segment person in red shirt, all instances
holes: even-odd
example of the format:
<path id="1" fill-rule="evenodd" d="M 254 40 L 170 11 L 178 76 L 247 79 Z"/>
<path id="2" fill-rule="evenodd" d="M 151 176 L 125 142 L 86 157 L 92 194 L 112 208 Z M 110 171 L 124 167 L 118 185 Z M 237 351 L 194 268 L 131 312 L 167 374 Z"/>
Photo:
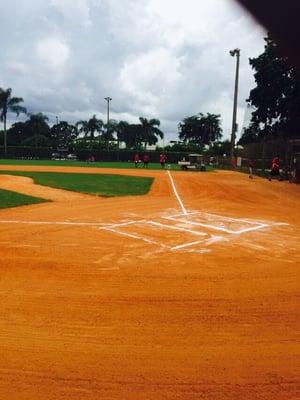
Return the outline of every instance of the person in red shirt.
<path id="1" fill-rule="evenodd" d="M 249 159 L 248 163 L 249 171 L 249 178 L 252 179 L 253 179 L 253 172 L 255 164 L 254 161 L 255 160 Z"/>
<path id="2" fill-rule="evenodd" d="M 159 161 L 161 165 L 162 168 L 165 168 L 165 165 L 167 158 L 165 154 L 161 153 L 159 157 Z"/>
<path id="3" fill-rule="evenodd" d="M 144 164 L 143 165 L 144 168 L 148 168 L 148 163 L 149 165 L 150 158 L 148 154 L 144 154 L 143 161 Z"/>
<path id="4" fill-rule="evenodd" d="M 232 167 L 235 169 L 237 168 L 237 158 L 236 157 L 232 157 L 231 162 Z"/>
<path id="5" fill-rule="evenodd" d="M 135 169 L 136 167 L 137 169 L 140 159 L 139 155 L 137 152 L 134 156 Z"/>
<path id="6" fill-rule="evenodd" d="M 280 167 L 279 162 L 280 164 L 279 157 L 274 157 L 271 164 L 271 169 L 269 179 L 270 182 L 273 179 L 271 178 L 276 178 L 280 180 L 281 180 L 280 171 Z"/>

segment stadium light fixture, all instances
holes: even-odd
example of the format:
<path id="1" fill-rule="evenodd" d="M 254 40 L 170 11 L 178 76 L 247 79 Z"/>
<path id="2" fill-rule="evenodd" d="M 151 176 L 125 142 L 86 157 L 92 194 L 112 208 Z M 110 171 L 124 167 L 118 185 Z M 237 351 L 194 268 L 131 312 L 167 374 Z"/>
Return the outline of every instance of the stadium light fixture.
<path id="1" fill-rule="evenodd" d="M 109 148 L 109 139 L 108 141 L 109 134 L 108 136 L 109 132 L 109 128 L 110 114 L 110 103 L 112 100 L 112 98 L 110 97 L 105 97 L 104 99 L 106 100 L 107 104 L 107 151 Z"/>

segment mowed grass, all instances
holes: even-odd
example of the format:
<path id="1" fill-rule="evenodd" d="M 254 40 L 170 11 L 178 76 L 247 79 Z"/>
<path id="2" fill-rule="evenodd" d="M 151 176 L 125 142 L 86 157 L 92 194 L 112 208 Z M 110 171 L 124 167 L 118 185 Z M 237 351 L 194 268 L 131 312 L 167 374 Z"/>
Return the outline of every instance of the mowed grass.
<path id="1" fill-rule="evenodd" d="M 90 163 L 82 161 L 60 160 L 30 160 L 4 159 L 0 159 L 0 165 L 11 165 L 30 166 L 28 165 L 37 166 L 52 166 L 75 167 L 98 168 L 104 168 L 127 169 L 135 169 L 135 164 L 132 162 L 98 162 Z M 166 169 L 170 169 L 172 171 L 180 171 L 181 167 L 177 164 L 170 164 L 166 163 Z M 148 170 L 162 170 L 160 163 L 151 163 L 150 161 Z M 213 171 L 215 169 L 211 166 L 207 165 L 206 168 L 207 172 Z M 138 169 L 144 170 L 143 163 L 140 163 Z"/>
<path id="2" fill-rule="evenodd" d="M 49 201 L 47 200 L 30 196 L 11 191 L 0 189 L 0 209 L 16 207 L 19 206 L 36 204 L 41 203 Z"/>
<path id="3" fill-rule="evenodd" d="M 32 178 L 36 184 L 55 188 L 78 192 L 82 193 L 108 197 L 134 195 L 143 195 L 148 193 L 153 182 L 153 178 L 149 177 L 136 177 L 120 175 L 102 174 L 70 173 L 46 172 L 8 171 L 0 171 L 0 174 L 22 176 Z"/>
<path id="4" fill-rule="evenodd" d="M 62 160 L 32 160 L 2 159 L 0 161 L 0 165 L 18 165 L 49 166 L 77 167 L 100 168 L 105 168 L 128 169 L 134 169 L 136 165 L 132 162 L 97 162 L 89 163 L 84 161 Z M 149 163 L 149 170 L 155 170 L 162 169 L 160 163 Z M 180 170 L 180 167 L 176 164 L 171 164 L 170 170 Z M 143 169 L 141 162 L 138 169 Z"/>

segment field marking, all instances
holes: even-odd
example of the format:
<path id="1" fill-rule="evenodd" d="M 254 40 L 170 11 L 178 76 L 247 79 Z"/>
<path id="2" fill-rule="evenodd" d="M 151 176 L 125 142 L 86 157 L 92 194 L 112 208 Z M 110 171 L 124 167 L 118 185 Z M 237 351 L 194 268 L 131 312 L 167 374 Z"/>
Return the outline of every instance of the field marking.
<path id="1" fill-rule="evenodd" d="M 149 244 L 152 244 L 157 245 L 164 248 L 168 247 L 163 244 L 140 236 L 139 236 L 135 234 L 132 234 L 116 230 L 117 229 L 110 229 L 110 227 L 104 227 L 99 229 L 112 232 L 117 234 L 135 239 L 141 240 Z"/>
<path id="2" fill-rule="evenodd" d="M 177 250 L 183 249 L 189 247 L 202 243 L 204 242 L 202 241 L 195 241 L 193 242 L 192 242 L 176 246 L 171 248 L 172 251 Z"/>
<path id="3" fill-rule="evenodd" d="M 174 226 L 170 225 L 164 224 L 157 222 L 149 220 L 150 221 L 145 220 L 144 223 L 149 224 L 167 229 L 171 229 L 181 231 L 200 236 L 208 236 L 208 234 L 202 232 L 196 231 L 195 231 L 181 227 Z"/>
<path id="4" fill-rule="evenodd" d="M 192 211 L 194 212 L 189 212 L 186 214 L 181 214 L 183 213 L 172 215 L 165 218 L 175 218 L 183 216 L 185 216 L 202 215 L 213 217 L 216 217 L 227 221 L 236 222 L 241 222 L 254 225 L 260 224 L 264 224 L 264 222 L 260 221 L 255 221 L 247 219 L 234 218 L 221 215 L 198 211 Z M 285 223 L 273 223 L 279 225 L 285 224 L 283 225 L 289 225 Z"/>
<path id="5" fill-rule="evenodd" d="M 171 217 L 164 217 L 165 219 L 170 220 L 177 222 L 188 223 L 192 225 L 204 227 L 223 232 L 236 235 L 253 231 L 269 227 L 271 225 L 263 224 L 258 224 L 257 222 L 256 226 L 249 228 L 241 229 L 237 231 L 235 231 L 221 227 L 209 224 L 180 219 Z M 235 222 L 239 222 L 237 219 Z"/>
<path id="6" fill-rule="evenodd" d="M 105 224 L 104 228 L 114 228 L 130 225 L 138 223 L 144 221 L 142 220 L 130 220 L 132 221 L 122 222 L 124 223 L 109 224 Z"/>
<path id="7" fill-rule="evenodd" d="M 172 187 L 175 195 L 179 203 L 184 215 L 187 215 L 188 213 L 177 191 L 174 181 L 170 172 L 171 171 L 167 171 L 167 173 L 171 182 Z"/>
<path id="8" fill-rule="evenodd" d="M 2 224 L 20 224 L 39 225 L 57 225 L 76 226 L 95 226 L 100 227 L 104 225 L 103 223 L 96 223 L 80 222 L 76 222 L 56 221 L 29 221 L 9 220 L 0 220 L 1 225 Z"/>

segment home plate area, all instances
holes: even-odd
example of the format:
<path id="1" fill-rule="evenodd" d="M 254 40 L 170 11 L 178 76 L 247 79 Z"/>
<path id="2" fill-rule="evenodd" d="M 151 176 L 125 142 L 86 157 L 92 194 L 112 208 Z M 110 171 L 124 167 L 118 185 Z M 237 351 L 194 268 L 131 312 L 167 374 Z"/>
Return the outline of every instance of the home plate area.
<path id="1" fill-rule="evenodd" d="M 187 213 L 173 214 L 165 214 L 155 218 L 130 220 L 114 224 L 107 225 L 98 229 L 107 231 L 152 245 L 156 246 L 161 251 L 185 251 L 199 253 L 205 253 L 210 252 L 209 246 L 218 242 L 228 241 L 234 237 L 274 226 L 282 224 L 260 222 L 255 220 L 234 218 L 197 211 L 185 212 Z"/>

